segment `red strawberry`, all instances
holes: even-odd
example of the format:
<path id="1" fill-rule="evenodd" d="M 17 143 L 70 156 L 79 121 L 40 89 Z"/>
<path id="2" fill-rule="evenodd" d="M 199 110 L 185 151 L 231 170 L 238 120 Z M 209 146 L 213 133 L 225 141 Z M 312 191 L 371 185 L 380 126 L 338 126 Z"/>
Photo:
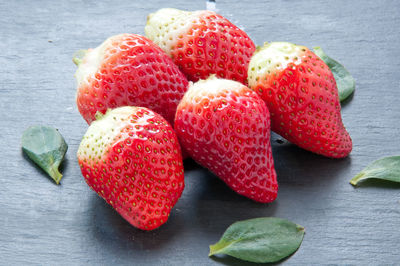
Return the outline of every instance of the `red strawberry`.
<path id="1" fill-rule="evenodd" d="M 143 36 L 132 34 L 120 34 L 112 37 L 96 48 L 88 50 L 82 60 L 74 58 L 78 66 L 76 77 L 78 82 L 77 97 L 78 110 L 89 124 L 94 120 L 97 111 L 104 113 L 110 108 L 129 105 L 147 107 L 161 114 L 168 122 L 173 123 L 176 108 L 188 85 L 186 78 L 173 63 L 171 59 L 154 43 Z"/>
<path id="2" fill-rule="evenodd" d="M 345 157 L 352 151 L 352 141 L 342 122 L 340 105 L 336 83 L 333 75 L 328 66 L 317 56 L 306 47 L 284 42 L 275 42 L 266 45 L 258 50 L 251 59 L 248 72 L 249 86 L 260 95 L 267 105 L 271 114 L 271 128 L 289 141 L 305 149 L 328 157 L 337 158 Z"/>
<path id="3" fill-rule="evenodd" d="M 255 50 L 255 46 L 253 42 L 244 31 L 240 29 L 222 16 L 210 11 L 205 10 L 190 12 L 169 8 L 164 8 L 148 16 L 147 24 L 145 28 L 146 36 L 152 40 L 162 48 L 174 61 L 185 74 L 189 80 L 194 81 L 201 79 L 205 79 L 211 74 L 215 74 L 219 77 L 238 81 L 246 85 L 248 64 L 252 55 Z"/>
<path id="4" fill-rule="evenodd" d="M 270 127 L 269 112 L 263 100 L 247 87 L 237 82 L 224 79 L 218 79 L 213 76 L 205 80 L 200 81 L 191 86 L 178 106 L 175 123 L 175 129 L 182 144 L 191 157 L 199 163 L 209 169 L 235 191 L 240 194 L 259 202 L 272 202 L 277 196 L 278 187 L 270 143 Z"/>
<path id="5" fill-rule="evenodd" d="M 176 135 L 171 126 L 161 116 L 146 108 L 140 107 L 121 107 L 107 112 L 102 118 L 101 116 L 91 124 L 82 140 L 77 154 L 82 173 L 88 185 L 108 203 L 123 217 L 135 227 L 145 230 L 152 230 L 160 226 L 167 221 L 171 210 L 181 195 L 184 187 L 184 177 L 181 153 Z"/>

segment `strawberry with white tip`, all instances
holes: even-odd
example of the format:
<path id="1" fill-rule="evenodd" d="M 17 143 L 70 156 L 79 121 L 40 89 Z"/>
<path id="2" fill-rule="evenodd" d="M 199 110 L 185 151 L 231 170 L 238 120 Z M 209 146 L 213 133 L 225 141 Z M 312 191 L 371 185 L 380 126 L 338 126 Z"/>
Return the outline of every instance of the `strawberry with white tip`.
<path id="1" fill-rule="evenodd" d="M 175 129 L 181 143 L 191 157 L 199 163 L 210 170 L 236 192 L 255 201 L 265 203 L 274 201 L 277 196 L 278 187 L 270 143 L 270 122 L 269 112 L 263 100 L 255 93 L 241 83 L 212 76 L 206 80 L 199 81 L 190 86 L 187 92 L 178 106 L 175 123 Z"/>
<path id="2" fill-rule="evenodd" d="M 352 149 L 352 141 L 342 122 L 340 101 L 338 95 L 338 91 L 334 77 L 330 69 L 322 60 L 306 47 L 286 42 L 273 42 L 258 49 L 251 59 L 248 72 L 248 81 L 250 88 L 264 99 L 271 114 L 271 129 L 283 137 L 302 148 L 318 154 L 333 158 L 342 158 L 348 156 Z"/>
<path id="3" fill-rule="evenodd" d="M 79 66 L 75 74 L 78 85 L 76 99 L 79 111 L 85 120 L 90 124 L 95 118 L 96 112 L 105 113 L 108 108 L 114 108 L 122 106 L 140 106 L 149 108 L 162 115 L 169 123 L 173 124 L 176 108 L 188 86 L 188 82 L 186 78 L 168 56 L 156 45 L 150 40 L 142 36 L 134 34 L 120 34 L 109 38 L 96 48 L 87 50 L 77 54 L 73 61 Z"/>
<path id="4" fill-rule="evenodd" d="M 154 230 L 166 222 L 172 208 L 180 197 L 184 187 L 184 174 L 181 153 L 176 134 L 165 119 L 151 110 L 141 107 L 121 107 L 109 111 L 104 115 L 98 114 L 98 119 L 91 124 L 80 144 L 77 155 L 79 164 L 86 183 L 132 225 L 143 230 Z"/>
<path id="5" fill-rule="evenodd" d="M 146 36 L 162 48 L 173 60 L 187 77 L 191 81 L 196 81 L 200 79 L 205 79 L 215 73 L 217 77 L 239 81 L 245 85 L 247 82 L 247 70 L 250 58 L 255 50 L 255 46 L 253 42 L 245 32 L 236 26 L 224 17 L 212 11 L 202 10 L 190 12 L 171 8 L 163 8 L 154 13 L 149 15 L 145 29 Z"/>

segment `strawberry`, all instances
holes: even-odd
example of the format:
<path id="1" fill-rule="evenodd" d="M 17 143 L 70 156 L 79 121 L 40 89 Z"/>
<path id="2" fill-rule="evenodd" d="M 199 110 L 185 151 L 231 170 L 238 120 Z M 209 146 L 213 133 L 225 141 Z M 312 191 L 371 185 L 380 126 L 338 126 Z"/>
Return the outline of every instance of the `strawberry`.
<path id="1" fill-rule="evenodd" d="M 202 80 L 190 86 L 187 92 L 178 106 L 175 123 L 175 129 L 182 144 L 191 157 L 219 177 L 230 187 L 238 193 L 259 202 L 272 202 L 277 196 L 278 187 L 270 143 L 270 122 L 269 112 L 263 100 L 255 93 L 241 83 L 212 76 L 206 80 Z"/>
<path id="2" fill-rule="evenodd" d="M 245 84 L 247 83 L 247 74 L 248 64 L 252 55 L 255 50 L 255 45 L 245 32 L 233 24 L 226 18 L 211 11 L 206 10 L 190 12 L 170 8 L 166 8 L 149 15 L 145 30 L 146 36 L 152 40 L 162 48 L 173 60 L 186 75 L 189 80 L 194 81 L 201 79 L 205 79 L 211 74 L 215 74 L 219 77 L 238 81 Z"/>
<path id="3" fill-rule="evenodd" d="M 125 219 L 135 227 L 145 230 L 152 230 L 160 226 L 167 221 L 171 210 L 181 195 L 184 187 L 184 176 L 182 160 L 180 149 L 176 135 L 172 128 L 164 118 L 147 108 L 125 106 L 108 111 L 105 115 L 98 113 L 98 119 L 91 124 L 80 144 L 77 155 L 81 170 L 87 184 L 118 212 Z"/>
<path id="4" fill-rule="evenodd" d="M 78 83 L 77 96 L 78 109 L 85 120 L 90 124 L 94 119 L 97 111 L 104 113 L 110 108 L 129 105 L 147 107 L 162 115 L 172 124 L 177 106 L 187 88 L 188 83 L 185 77 L 167 55 L 154 43 L 143 36 L 132 34 L 122 34 L 111 37 L 96 48 L 87 50 L 82 59 L 74 58 L 74 62 L 79 66 L 75 75 Z"/>
<path id="5" fill-rule="evenodd" d="M 250 88 L 257 92 L 266 103 L 271 114 L 271 129 L 286 139 L 302 148 L 318 154 L 333 158 L 340 158 L 345 157 L 352 151 L 352 141 L 342 122 L 341 109 L 336 83 L 333 75 L 329 68 L 322 60 L 306 47 L 284 42 L 272 42 L 257 50 L 251 60 L 248 72 L 248 80 Z"/>

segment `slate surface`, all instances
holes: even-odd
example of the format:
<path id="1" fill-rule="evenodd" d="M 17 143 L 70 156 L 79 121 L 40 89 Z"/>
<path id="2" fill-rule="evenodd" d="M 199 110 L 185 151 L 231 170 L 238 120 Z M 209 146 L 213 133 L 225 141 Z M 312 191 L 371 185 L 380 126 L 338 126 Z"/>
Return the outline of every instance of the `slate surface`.
<path id="1" fill-rule="evenodd" d="M 217 1 L 218 11 L 246 30 L 256 43 L 285 40 L 309 46 L 319 45 L 331 56 L 344 64 L 355 77 L 357 84 L 355 96 L 342 109 L 343 120 L 354 141 L 354 149 L 350 157 L 342 160 L 331 160 L 301 150 L 287 143 L 278 144 L 273 137 L 273 151 L 280 183 L 278 201 L 268 205 L 257 204 L 235 194 L 214 176 L 191 161 L 185 163 L 186 189 L 166 225 L 154 232 L 143 232 L 131 227 L 86 186 L 80 173 L 75 154 L 87 126 L 79 114 L 74 101 L 75 93 L 74 66 L 70 59 L 75 50 L 96 46 L 109 36 L 125 32 L 142 34 L 147 14 L 159 8 L 168 6 L 186 9 L 205 9 L 205 1 L 162 0 L 134 1 L 2 1 L 0 3 L 0 148 L 0 265 L 139 265 L 148 264 L 171 265 L 246 265 L 239 261 L 226 257 L 211 259 L 207 257 L 209 244 L 216 242 L 227 226 L 238 220 L 263 216 L 284 217 L 306 227 L 306 235 L 300 250 L 281 264 L 288 265 L 321 265 L 325 264 L 368 265 L 394 265 L 400 263 L 400 186 L 370 183 L 355 190 L 347 181 L 370 162 L 380 157 L 400 153 L 399 132 L 400 100 L 400 50 L 398 46 L 400 39 L 400 1 L 257 1 L 244 0 L 236 2 L 225 0 Z M 33 124 L 47 124 L 58 128 L 69 145 L 62 184 L 58 187 L 21 155 L 20 138 L 24 129 Z"/>

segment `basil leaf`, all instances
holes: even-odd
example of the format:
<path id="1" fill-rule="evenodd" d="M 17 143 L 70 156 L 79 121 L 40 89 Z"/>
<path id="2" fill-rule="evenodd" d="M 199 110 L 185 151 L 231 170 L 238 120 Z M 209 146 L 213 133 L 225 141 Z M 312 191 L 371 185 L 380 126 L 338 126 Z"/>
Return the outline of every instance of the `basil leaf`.
<path id="1" fill-rule="evenodd" d="M 57 129 L 51 127 L 45 126 L 32 126 L 26 130 L 23 134 L 22 139 L 22 148 L 29 158 L 42 168 L 49 176 L 53 178 L 58 185 L 63 175 L 59 172 L 58 168 L 63 159 L 68 147 L 64 139 Z"/>
<path id="2" fill-rule="evenodd" d="M 287 220 L 273 217 L 268 217 L 264 218 L 258 218 L 241 221 L 233 223 L 225 232 L 220 240 L 215 244 L 210 246 L 210 251 L 209 256 L 217 254 L 226 254 L 247 261 L 259 263 L 276 262 L 294 253 L 299 247 L 303 239 L 304 233 L 304 228 Z"/>
<path id="3" fill-rule="evenodd" d="M 391 157 L 386 157 L 379 159 L 375 161 L 365 168 L 353 178 L 349 182 L 354 186 L 358 185 L 359 182 L 368 179 L 378 179 L 390 181 L 395 182 L 400 182 L 400 156 L 389 156 Z"/>
<path id="4" fill-rule="evenodd" d="M 340 101 L 342 101 L 352 94 L 355 89 L 355 81 L 354 79 L 349 72 L 345 68 L 345 67 L 338 62 L 326 55 L 322 49 L 323 48 L 317 47 L 313 47 L 313 49 L 316 55 L 320 57 L 328 66 L 332 72 L 336 81 L 338 89 L 339 97 Z"/>

